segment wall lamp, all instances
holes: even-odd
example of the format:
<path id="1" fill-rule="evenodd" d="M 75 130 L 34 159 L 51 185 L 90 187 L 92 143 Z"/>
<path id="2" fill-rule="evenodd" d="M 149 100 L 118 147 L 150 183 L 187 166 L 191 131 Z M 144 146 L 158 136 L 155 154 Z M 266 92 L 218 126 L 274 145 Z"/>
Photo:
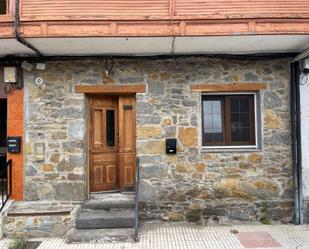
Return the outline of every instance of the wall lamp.
<path id="1" fill-rule="evenodd" d="M 6 66 L 5 68 L 4 66 L 3 75 L 4 89 L 6 93 L 8 93 L 13 89 L 22 89 L 23 87 L 23 77 L 22 68 L 20 67 Z"/>

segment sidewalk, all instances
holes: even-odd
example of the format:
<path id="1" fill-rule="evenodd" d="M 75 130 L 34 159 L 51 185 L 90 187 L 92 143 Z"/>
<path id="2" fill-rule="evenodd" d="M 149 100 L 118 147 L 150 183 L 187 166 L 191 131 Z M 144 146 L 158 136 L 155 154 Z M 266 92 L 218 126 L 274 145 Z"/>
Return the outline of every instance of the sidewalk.
<path id="1" fill-rule="evenodd" d="M 66 244 L 64 239 L 34 239 L 43 241 L 38 249 L 168 249 L 235 249 L 256 248 L 279 249 L 283 248 L 288 249 L 309 249 L 309 225 L 296 226 L 292 225 L 244 225 L 222 226 L 212 226 L 204 227 L 191 224 L 173 223 L 175 224 L 161 224 L 149 223 L 144 225 L 140 230 L 140 242 L 136 243 L 124 243 L 86 244 Z M 10 241 L 6 239 L 0 241 L 0 249 L 6 249 Z"/>

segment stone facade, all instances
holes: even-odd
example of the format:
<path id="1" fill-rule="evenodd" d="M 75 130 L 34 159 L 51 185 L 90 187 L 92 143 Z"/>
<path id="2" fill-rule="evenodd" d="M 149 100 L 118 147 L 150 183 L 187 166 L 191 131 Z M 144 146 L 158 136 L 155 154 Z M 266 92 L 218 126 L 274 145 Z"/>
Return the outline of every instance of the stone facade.
<path id="1" fill-rule="evenodd" d="M 48 201 L 34 202 L 31 201 L 27 202 L 15 202 L 10 206 L 6 216 L 3 218 L 3 236 L 10 238 L 23 237 L 27 238 L 38 237 L 65 237 L 69 234 L 73 233 L 75 228 L 75 223 L 76 217 L 80 210 L 80 206 L 69 202 L 52 202 Z"/>
<path id="2" fill-rule="evenodd" d="M 147 93 L 137 95 L 137 151 L 141 164 L 141 217 L 177 221 L 185 220 L 202 223 L 229 219 L 246 220 L 258 220 L 262 215 L 262 206 L 268 204 L 270 217 L 276 220 L 291 221 L 293 205 L 289 102 L 289 59 L 255 61 L 212 58 L 200 56 L 164 59 L 147 58 L 123 59 L 115 59 L 112 73 L 108 76 L 104 75 L 105 60 L 73 61 L 60 61 L 48 62 L 46 71 L 25 73 L 25 107 L 26 111 L 25 132 L 26 163 L 25 168 L 25 200 L 58 200 L 83 201 L 86 197 L 87 173 L 86 154 L 86 97 L 82 94 L 76 94 L 73 87 L 77 84 L 130 84 L 143 83 L 147 85 Z M 256 150 L 208 151 L 201 147 L 201 95 L 190 91 L 191 84 L 244 82 L 267 82 L 268 88 L 260 93 L 261 125 L 261 148 Z M 166 137 L 178 137 L 178 155 L 165 155 L 165 141 Z M 38 159 L 35 147 L 42 142 L 45 147 L 45 159 Z M 42 77 L 45 83 L 40 86 L 34 84 L 35 77 Z"/>

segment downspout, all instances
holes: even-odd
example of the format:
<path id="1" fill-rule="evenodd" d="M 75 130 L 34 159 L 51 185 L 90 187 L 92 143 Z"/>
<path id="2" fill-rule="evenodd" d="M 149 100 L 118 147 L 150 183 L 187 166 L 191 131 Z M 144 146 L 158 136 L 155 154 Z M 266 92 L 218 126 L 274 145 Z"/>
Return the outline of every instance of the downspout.
<path id="1" fill-rule="evenodd" d="M 301 139 L 301 122 L 300 99 L 300 68 L 298 62 L 291 63 L 291 104 L 290 108 L 291 114 L 291 124 L 292 146 L 293 173 L 294 191 L 294 217 L 293 222 L 298 225 L 303 223 L 303 212 L 302 177 L 302 162 Z"/>
<path id="2" fill-rule="evenodd" d="M 15 13 L 14 24 L 14 28 L 16 39 L 19 42 L 35 52 L 38 57 L 43 56 L 43 54 L 36 48 L 31 44 L 28 42 L 22 37 L 21 36 L 19 32 L 20 16 L 20 0 L 15 0 Z"/>
<path id="3" fill-rule="evenodd" d="M 298 139 L 297 146 L 297 155 L 298 161 L 297 165 L 298 181 L 299 191 L 298 189 L 299 198 L 298 196 L 299 202 L 299 211 L 300 217 L 299 224 L 303 224 L 304 220 L 304 207 L 303 192 L 303 188 L 302 167 L 302 146 L 301 137 L 302 139 L 301 133 L 302 129 L 301 128 L 301 106 L 300 85 L 300 73 L 301 75 L 299 62 L 298 61 L 295 65 L 295 69 L 296 89 L 296 104 L 297 112 L 296 110 L 297 128 L 297 141 Z"/>

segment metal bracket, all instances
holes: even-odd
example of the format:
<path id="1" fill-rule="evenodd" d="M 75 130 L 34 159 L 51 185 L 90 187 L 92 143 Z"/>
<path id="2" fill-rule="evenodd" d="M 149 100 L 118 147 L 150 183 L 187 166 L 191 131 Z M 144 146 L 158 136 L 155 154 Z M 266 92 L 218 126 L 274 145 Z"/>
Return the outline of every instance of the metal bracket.
<path id="1" fill-rule="evenodd" d="M 131 105 L 123 105 L 124 110 L 132 110 L 133 108 L 133 106 Z"/>

